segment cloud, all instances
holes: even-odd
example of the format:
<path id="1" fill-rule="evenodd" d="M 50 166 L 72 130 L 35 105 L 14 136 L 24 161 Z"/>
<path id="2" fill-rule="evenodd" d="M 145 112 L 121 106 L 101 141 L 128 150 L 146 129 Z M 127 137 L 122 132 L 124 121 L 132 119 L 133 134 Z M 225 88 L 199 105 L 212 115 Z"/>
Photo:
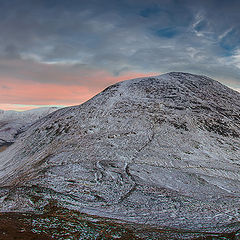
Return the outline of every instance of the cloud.
<path id="1" fill-rule="evenodd" d="M 239 13 L 240 5 L 239 1 L 213 0 L 206 1 L 174 0 L 125 0 L 121 1 L 72 0 L 67 1 L 57 0 L 14 0 L 0 2 L 0 81 L 8 80 L 8 84 L 0 82 L 2 86 L 24 88 L 29 86 L 29 91 L 33 91 L 41 97 L 44 103 L 51 102 L 47 95 L 42 94 L 40 90 L 34 90 L 34 86 L 41 88 L 48 87 L 53 90 L 53 86 L 59 91 L 63 90 L 66 100 L 61 99 L 56 95 L 55 104 L 74 104 L 91 96 L 108 85 L 117 81 L 154 72 L 183 71 L 208 75 L 219 80 L 232 87 L 239 88 L 240 82 L 239 54 L 240 44 L 240 17 Z M 5 88 L 3 93 L 6 101 L 14 98 L 15 103 L 34 104 L 29 92 L 19 90 L 14 97 L 6 94 L 15 94 L 9 90 Z M 83 98 L 77 98 L 70 94 L 72 88 L 78 88 Z M 69 98 L 73 98 L 72 102 L 67 102 Z M 64 90 L 68 88 L 68 95 Z"/>
<path id="2" fill-rule="evenodd" d="M 240 48 L 239 48 L 235 50 L 233 55 L 229 58 L 231 58 L 231 63 L 236 66 L 236 67 L 240 69 Z"/>
<path id="3" fill-rule="evenodd" d="M 82 103 L 86 101 L 105 88 L 111 81 L 118 82 L 130 78 L 134 78 L 147 76 L 152 75 L 156 75 L 156 73 L 138 74 L 133 72 L 129 72 L 127 76 L 126 75 L 119 77 L 114 77 L 110 75 L 106 72 L 94 72 L 96 75 L 94 79 L 97 78 L 101 82 L 102 86 L 89 87 L 86 85 L 73 84 L 69 85 L 62 84 L 46 83 L 40 83 L 33 81 L 24 81 L 17 79 L 6 78 L 0 79 L 0 82 L 3 84 L 4 88 L 0 88 L 0 103 L 3 105 L 10 104 L 14 105 L 18 104 L 31 105 L 57 105 L 55 106 L 77 105 Z"/>

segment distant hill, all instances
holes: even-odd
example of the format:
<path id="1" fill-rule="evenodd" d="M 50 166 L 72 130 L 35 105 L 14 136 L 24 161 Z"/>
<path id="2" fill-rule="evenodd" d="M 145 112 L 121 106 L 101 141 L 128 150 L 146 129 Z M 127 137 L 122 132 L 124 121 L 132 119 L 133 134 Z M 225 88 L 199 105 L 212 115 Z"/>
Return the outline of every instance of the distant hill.
<path id="1" fill-rule="evenodd" d="M 51 107 L 42 107 L 44 108 L 39 108 L 25 111 L 21 112 L 9 110 L 9 111 L 0 110 L 0 145 L 7 143 L 11 143 L 15 141 L 16 136 L 25 129 L 29 127 L 33 122 L 47 115 L 52 112 L 57 110 L 59 108 Z"/>

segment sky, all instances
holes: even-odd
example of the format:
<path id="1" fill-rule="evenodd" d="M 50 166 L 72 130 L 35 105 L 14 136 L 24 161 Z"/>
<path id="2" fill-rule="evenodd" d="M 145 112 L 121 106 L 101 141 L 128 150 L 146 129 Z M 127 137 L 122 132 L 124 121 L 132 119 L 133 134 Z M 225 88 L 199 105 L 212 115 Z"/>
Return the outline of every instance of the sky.
<path id="1" fill-rule="evenodd" d="M 168 72 L 175 71 L 189 72 L 209 76 L 240 92 L 240 1 L 234 0 L 101 0 L 0 0 L 0 109 L 24 110 L 42 106 L 67 106 L 81 104 L 111 84 L 124 80 L 144 76 L 157 75 Z"/>

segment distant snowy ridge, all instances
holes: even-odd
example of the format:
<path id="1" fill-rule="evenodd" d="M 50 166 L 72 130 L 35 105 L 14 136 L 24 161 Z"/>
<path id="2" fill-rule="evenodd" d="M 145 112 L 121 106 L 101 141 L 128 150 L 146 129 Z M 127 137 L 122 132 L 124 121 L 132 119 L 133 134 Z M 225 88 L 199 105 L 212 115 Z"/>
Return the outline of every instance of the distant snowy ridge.
<path id="1" fill-rule="evenodd" d="M 39 108 L 20 112 L 11 110 L 0 110 L 0 145 L 5 143 L 8 142 L 14 142 L 17 134 L 22 131 L 30 125 L 35 121 L 55 111 L 60 108 L 52 107 L 41 107 L 43 108 Z"/>

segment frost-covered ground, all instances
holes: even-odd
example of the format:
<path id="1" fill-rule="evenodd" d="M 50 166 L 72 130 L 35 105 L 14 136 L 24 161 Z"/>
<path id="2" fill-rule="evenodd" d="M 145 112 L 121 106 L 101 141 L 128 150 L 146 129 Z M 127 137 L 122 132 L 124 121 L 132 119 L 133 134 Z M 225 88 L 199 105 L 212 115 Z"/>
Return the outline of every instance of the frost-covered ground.
<path id="1" fill-rule="evenodd" d="M 31 110 L 20 112 L 10 110 L 8 111 L 0 110 L 0 146 L 5 144 L 14 142 L 18 134 L 20 133 L 29 127 L 32 123 L 49 114 L 52 112 L 57 110 L 59 108 L 51 107 L 46 107 L 44 108 L 39 108 Z"/>
<path id="2" fill-rule="evenodd" d="M 207 77 L 176 72 L 159 76 L 129 80 L 113 85 L 82 105 L 59 110 L 37 121 L 12 145 L 0 154 L 0 208 L 2 212 L 13 211 L 23 212 L 28 211 L 40 212 L 43 207 L 53 200 L 65 207 L 89 214 L 155 226 L 218 232 L 237 231 L 240 227 L 238 223 L 240 218 L 240 94 Z"/>

